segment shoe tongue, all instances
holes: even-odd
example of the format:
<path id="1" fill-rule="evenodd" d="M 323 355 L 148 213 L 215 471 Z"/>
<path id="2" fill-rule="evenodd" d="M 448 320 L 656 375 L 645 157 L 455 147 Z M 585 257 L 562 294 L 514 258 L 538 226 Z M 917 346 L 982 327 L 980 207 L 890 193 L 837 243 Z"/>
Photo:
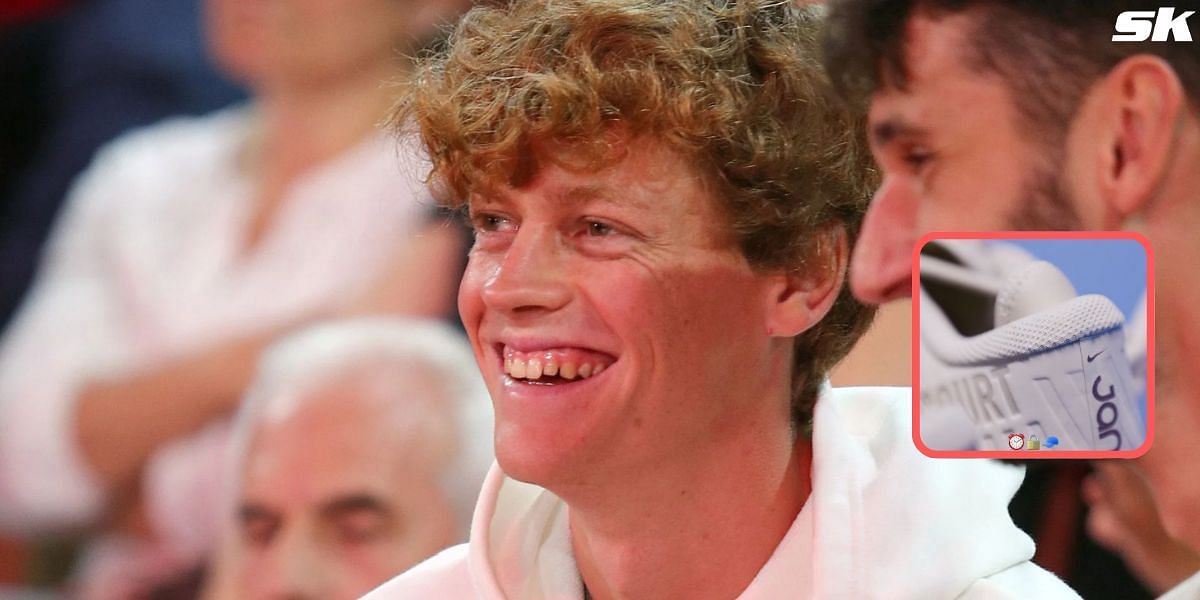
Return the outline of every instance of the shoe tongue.
<path id="1" fill-rule="evenodd" d="M 1007 276 L 996 297 L 994 317 L 994 325 L 998 327 L 1024 317 L 1044 310 L 1075 298 L 1077 294 L 1073 286 L 1061 271 L 1046 261 L 1034 261 L 1011 273 Z"/>

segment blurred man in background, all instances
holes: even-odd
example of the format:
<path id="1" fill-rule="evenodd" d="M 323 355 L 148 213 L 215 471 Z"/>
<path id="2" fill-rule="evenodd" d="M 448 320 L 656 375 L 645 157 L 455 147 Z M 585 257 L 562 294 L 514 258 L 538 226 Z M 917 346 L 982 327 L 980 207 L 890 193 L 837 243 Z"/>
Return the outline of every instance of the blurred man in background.
<path id="1" fill-rule="evenodd" d="M 477 491 L 492 460 L 492 420 L 489 400 L 465 339 L 445 325 L 411 320 L 366 319 L 315 327 L 283 341 L 268 352 L 235 422 L 236 456 L 232 490 L 233 515 L 207 596 L 236 599 L 278 598 L 353 599 L 448 545 L 465 540 Z"/>
<path id="2" fill-rule="evenodd" d="M 1157 435 L 1152 449 L 1139 463 L 1146 471 L 1167 532 L 1193 549 L 1200 547 L 1200 527 L 1194 513 L 1200 502 L 1200 480 L 1181 470 L 1195 451 L 1200 423 L 1200 398 L 1190 381 L 1200 330 L 1193 306 L 1200 289 L 1194 270 L 1200 255 L 1194 236 L 1200 225 L 1200 55 L 1179 33 L 1174 41 L 1114 42 L 1118 14 L 1146 7 L 1129 0 L 1036 2 L 993 0 L 840 0 L 832 4 L 832 21 L 828 32 L 827 67 L 845 95 L 871 101 L 868 136 L 885 177 L 870 208 L 851 268 L 851 285 L 860 299 L 880 304 L 909 294 L 912 246 L 924 231 L 1139 228 L 1157 248 L 1156 279 L 1160 322 L 1172 324 L 1157 331 Z M 1135 494 L 1136 478 L 1111 476 L 1110 469 L 1137 469 L 1133 464 L 1101 468 L 1090 495 Z M 1128 542 L 1116 550 L 1123 553 L 1145 530 L 1131 527 L 1126 534 L 1101 537 Z M 1185 22 L 1194 15 L 1184 8 L 1167 24 Z M 1107 519 L 1106 526 L 1129 527 L 1132 519 Z M 1110 498 L 1108 509 L 1135 505 Z"/>

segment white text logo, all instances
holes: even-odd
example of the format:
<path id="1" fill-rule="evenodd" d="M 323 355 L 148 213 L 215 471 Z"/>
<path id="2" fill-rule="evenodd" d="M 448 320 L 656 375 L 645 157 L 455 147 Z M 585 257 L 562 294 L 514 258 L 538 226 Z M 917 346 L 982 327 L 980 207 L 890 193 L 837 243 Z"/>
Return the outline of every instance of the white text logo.
<path id="1" fill-rule="evenodd" d="M 1175 16 L 1175 7 L 1164 7 L 1154 11 L 1126 11 L 1118 15 L 1115 26 L 1116 33 L 1111 37 L 1113 42 L 1140 42 L 1148 40 L 1155 42 L 1173 41 L 1193 41 L 1187 20 L 1196 12 L 1187 11 Z"/>

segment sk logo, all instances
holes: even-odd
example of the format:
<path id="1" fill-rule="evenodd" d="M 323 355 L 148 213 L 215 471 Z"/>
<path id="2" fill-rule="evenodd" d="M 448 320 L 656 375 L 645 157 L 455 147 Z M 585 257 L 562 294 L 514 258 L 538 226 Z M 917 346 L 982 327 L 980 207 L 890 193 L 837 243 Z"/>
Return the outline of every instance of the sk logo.
<path id="1" fill-rule="evenodd" d="M 1116 21 L 1115 28 L 1111 41 L 1118 42 L 1143 42 L 1147 40 L 1154 42 L 1176 41 L 1181 42 L 1192 42 L 1192 37 L 1188 20 L 1196 11 L 1183 11 L 1176 17 L 1175 7 L 1162 7 L 1156 11 L 1126 11 L 1119 14 Z"/>

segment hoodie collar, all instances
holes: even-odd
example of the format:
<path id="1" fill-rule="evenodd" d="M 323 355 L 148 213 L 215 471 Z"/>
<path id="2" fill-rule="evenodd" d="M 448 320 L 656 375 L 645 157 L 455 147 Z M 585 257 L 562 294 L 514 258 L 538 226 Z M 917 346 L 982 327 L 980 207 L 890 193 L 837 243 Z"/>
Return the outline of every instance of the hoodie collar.
<path id="1" fill-rule="evenodd" d="M 812 493 L 779 546 L 738 600 L 764 600 L 782 597 L 858 598 L 955 597 L 977 580 L 1031 559 L 1034 542 L 1013 524 L 1006 507 L 1023 478 L 1023 469 L 985 460 L 932 459 L 917 453 L 912 441 L 910 388 L 826 388 L 821 391 L 814 419 Z M 562 600 L 582 598 L 582 586 L 569 539 L 568 508 L 562 500 L 542 487 L 514 481 L 494 465 L 482 491 L 471 531 L 469 570 L 474 586 L 485 599 Z"/>

